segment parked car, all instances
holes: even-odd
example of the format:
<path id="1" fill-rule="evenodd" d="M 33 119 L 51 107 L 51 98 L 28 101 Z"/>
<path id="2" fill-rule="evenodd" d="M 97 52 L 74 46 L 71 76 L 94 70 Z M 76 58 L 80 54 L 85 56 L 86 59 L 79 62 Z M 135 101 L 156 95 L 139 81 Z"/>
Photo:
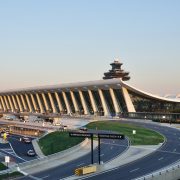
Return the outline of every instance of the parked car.
<path id="1" fill-rule="evenodd" d="M 85 127 L 80 127 L 79 129 L 82 131 L 86 131 L 89 130 Z"/>
<path id="2" fill-rule="evenodd" d="M 59 128 L 59 130 L 67 130 L 68 128 L 68 126 L 66 125 L 61 125 Z"/>
<path id="3" fill-rule="evenodd" d="M 32 150 L 28 150 L 27 153 L 27 155 L 32 157 L 36 155 L 35 151 L 31 149 Z"/>
<path id="4" fill-rule="evenodd" d="M 31 143 L 31 139 L 28 137 L 24 137 L 20 140 L 22 140 L 22 142 L 27 143 Z"/>

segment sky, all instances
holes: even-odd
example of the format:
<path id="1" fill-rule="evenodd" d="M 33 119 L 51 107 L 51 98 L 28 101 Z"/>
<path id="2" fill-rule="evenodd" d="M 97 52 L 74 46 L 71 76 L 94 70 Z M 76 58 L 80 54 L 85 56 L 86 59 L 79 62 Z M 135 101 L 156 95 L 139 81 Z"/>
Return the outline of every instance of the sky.
<path id="1" fill-rule="evenodd" d="M 123 64 L 123 70 L 130 72 L 131 79 L 128 83 L 142 90 L 155 94 L 175 94 L 180 93 L 180 0 L 174 0 L 91 0 L 33 0 L 29 1 L 19 0 L 0 0 L 0 91 L 5 90 L 46 85 L 97 80 L 102 79 L 104 73 L 110 69 L 110 63 L 118 58 Z"/>

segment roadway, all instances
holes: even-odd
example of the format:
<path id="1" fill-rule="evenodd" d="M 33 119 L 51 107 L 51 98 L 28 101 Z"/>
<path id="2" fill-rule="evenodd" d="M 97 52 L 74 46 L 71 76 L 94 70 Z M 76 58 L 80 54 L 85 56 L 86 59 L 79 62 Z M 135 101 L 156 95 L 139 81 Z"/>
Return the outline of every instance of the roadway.
<path id="1" fill-rule="evenodd" d="M 10 134 L 8 137 L 8 143 L 4 144 L 1 144 L 0 142 L 0 160 L 3 161 L 4 161 L 4 156 L 10 156 L 11 162 L 17 163 L 21 163 L 32 160 L 36 158 L 38 157 L 31 157 L 27 156 L 27 151 L 31 149 L 34 149 L 32 143 L 28 144 L 27 144 L 19 140 L 23 137 L 19 135 L 14 135 Z"/>
<path id="2" fill-rule="evenodd" d="M 127 164 L 108 171 L 97 174 L 93 174 L 86 177 L 79 177 L 79 179 L 88 179 L 97 180 L 101 179 L 112 180 L 120 180 L 118 179 L 128 180 L 133 179 L 138 177 L 152 172 L 165 167 L 175 162 L 180 159 L 180 132 L 179 130 L 154 124 L 150 124 L 130 121 L 122 122 L 119 123 L 130 123 L 151 129 L 159 132 L 165 136 L 167 141 L 164 144 L 159 150 L 145 157 L 132 162 Z M 60 166 L 38 173 L 34 174 L 30 177 L 25 177 L 21 179 L 35 179 L 33 178 L 42 179 L 48 179 L 55 180 L 62 179 L 66 177 L 70 176 L 74 173 L 74 169 L 75 169 L 81 166 L 85 166 L 86 164 L 90 164 L 90 155 L 87 155 L 76 160 L 72 161 Z M 112 148 L 111 150 L 113 141 L 109 142 L 106 140 L 102 142 L 102 155 L 103 153 L 102 160 L 105 162 L 111 159 L 113 153 Z M 121 149 L 122 146 L 118 146 L 116 145 L 118 144 L 117 139 L 114 144 Z M 97 161 L 97 157 L 95 157 L 96 163 Z M 114 158 L 117 154 L 115 152 Z M 121 141 L 119 145 L 123 142 Z"/>
<path id="3" fill-rule="evenodd" d="M 78 178 L 81 179 L 86 179 L 97 180 L 101 179 L 112 180 L 117 180 L 121 179 L 126 180 L 134 179 L 162 168 L 171 164 L 179 160 L 180 160 L 180 131 L 176 129 L 161 126 L 152 124 L 142 123 L 135 122 L 134 124 L 152 129 L 159 132 L 165 136 L 167 141 L 165 143 L 159 150 L 143 158 L 137 160 L 128 164 L 121 166 L 110 171 L 101 173 L 95 175 L 89 175 L 88 177 L 82 178 Z M 133 122 L 129 122 L 127 123 L 131 123 Z"/>
<path id="4" fill-rule="evenodd" d="M 74 170 L 77 168 L 91 164 L 91 155 L 90 153 L 86 155 L 72 161 L 68 162 L 64 164 L 48 170 L 33 174 L 30 175 L 32 176 L 20 178 L 23 179 L 27 179 L 25 180 L 32 179 L 49 179 L 54 180 L 61 179 L 66 177 L 71 176 L 74 174 Z M 101 160 L 104 163 L 114 158 L 123 152 L 128 148 L 128 140 L 126 139 L 122 140 L 118 140 L 102 139 L 101 142 Z M 94 151 L 94 163 L 98 163 L 98 156 L 97 147 Z"/>

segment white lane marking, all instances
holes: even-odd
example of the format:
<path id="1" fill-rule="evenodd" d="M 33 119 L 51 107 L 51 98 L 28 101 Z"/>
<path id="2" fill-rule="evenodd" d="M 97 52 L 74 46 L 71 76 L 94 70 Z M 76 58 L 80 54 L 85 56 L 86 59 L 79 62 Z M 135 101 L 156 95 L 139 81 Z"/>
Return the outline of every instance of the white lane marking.
<path id="1" fill-rule="evenodd" d="M 104 154 L 99 155 L 102 156 L 104 156 Z"/>
<path id="2" fill-rule="evenodd" d="M 86 163 L 82 163 L 78 165 L 76 166 L 78 167 L 84 165 Z"/>
<path id="3" fill-rule="evenodd" d="M 5 151 L 2 149 L 0 150 L 2 151 L 13 156 L 26 162 L 27 160 L 24 159 L 14 154 L 9 153 Z"/>
<path id="4" fill-rule="evenodd" d="M 9 143 L 9 144 L 12 150 L 16 156 L 18 156 L 15 152 L 10 142 Z"/>
<path id="5" fill-rule="evenodd" d="M 2 149 L 8 152 L 12 152 L 13 150 L 10 148 L 4 148 Z"/>
<path id="6" fill-rule="evenodd" d="M 113 146 L 111 146 L 111 151 L 113 148 Z"/>
<path id="7" fill-rule="evenodd" d="M 164 159 L 164 157 L 162 157 L 158 159 L 159 161 Z"/>
<path id="8" fill-rule="evenodd" d="M 42 177 L 42 179 L 45 179 L 49 177 L 51 175 L 47 175 L 47 176 Z"/>
<path id="9" fill-rule="evenodd" d="M 1 152 L 0 151 L 0 156 L 6 156 L 6 154 L 5 154 Z"/>
<path id="10" fill-rule="evenodd" d="M 128 172 L 130 172 L 131 173 L 136 171 L 140 169 L 138 168 L 135 169 Z"/>
<path id="11" fill-rule="evenodd" d="M 173 152 L 176 152 L 176 149 L 174 149 Z"/>
<path id="12" fill-rule="evenodd" d="M 31 178 L 32 179 L 37 180 L 41 180 L 43 179 L 30 175 L 27 176 Z"/>

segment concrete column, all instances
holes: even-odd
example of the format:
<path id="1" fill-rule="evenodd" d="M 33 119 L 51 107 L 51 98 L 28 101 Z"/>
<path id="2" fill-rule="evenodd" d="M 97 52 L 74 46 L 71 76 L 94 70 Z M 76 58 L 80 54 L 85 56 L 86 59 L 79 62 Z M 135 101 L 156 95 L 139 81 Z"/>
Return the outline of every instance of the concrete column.
<path id="1" fill-rule="evenodd" d="M 85 116 L 86 115 L 89 114 L 88 106 L 87 105 L 83 95 L 82 91 L 79 90 L 79 93 L 82 104 L 84 111 Z"/>
<path id="2" fill-rule="evenodd" d="M 25 94 L 26 99 L 27 101 L 28 107 L 31 113 L 33 110 L 33 108 L 30 102 L 30 100 L 27 94 Z"/>
<path id="3" fill-rule="evenodd" d="M 3 106 L 1 100 L 0 101 L 0 109 L 4 110 L 3 109 Z"/>
<path id="4" fill-rule="evenodd" d="M 57 111 L 54 101 L 50 92 L 48 92 L 48 94 L 50 101 L 53 112 L 53 113 L 57 113 Z"/>
<path id="5" fill-rule="evenodd" d="M 24 109 L 27 110 L 28 109 L 23 96 L 22 94 L 20 95 L 23 105 Z"/>
<path id="6" fill-rule="evenodd" d="M 128 92 L 126 88 L 122 87 L 122 91 L 125 101 L 128 111 L 129 112 L 136 112 L 136 111 L 130 97 Z"/>
<path id="7" fill-rule="evenodd" d="M 16 98 L 21 112 L 22 110 L 23 112 L 23 107 L 21 103 L 18 95 L 16 95 Z"/>
<path id="8" fill-rule="evenodd" d="M 115 96 L 114 91 L 112 88 L 109 89 L 111 97 L 112 98 L 113 104 L 115 110 L 116 116 L 120 111 L 120 110 L 117 100 Z"/>
<path id="9" fill-rule="evenodd" d="M 38 93 L 36 93 L 37 100 L 40 108 L 40 112 L 43 113 L 45 112 L 41 101 Z"/>
<path id="10" fill-rule="evenodd" d="M 48 111 L 50 109 L 45 95 L 46 94 L 42 93 L 42 97 L 45 105 L 46 111 Z"/>
<path id="11" fill-rule="evenodd" d="M 59 93 L 55 92 L 55 96 L 58 103 L 59 111 L 62 112 L 63 111 L 63 107 L 58 94 Z"/>
<path id="12" fill-rule="evenodd" d="M 98 112 L 97 106 L 96 105 L 95 100 L 91 91 L 92 90 L 88 90 L 88 91 L 90 98 L 91 103 L 94 113 L 94 114 Z"/>
<path id="13" fill-rule="evenodd" d="M 12 96 L 11 96 L 14 104 L 15 110 L 18 110 L 19 108 L 17 104 L 17 102 L 13 94 Z"/>
<path id="14" fill-rule="evenodd" d="M 102 104 L 102 105 L 104 112 L 104 116 L 109 116 L 110 115 L 109 111 L 105 98 L 101 89 L 98 89 L 99 94 Z"/>
<path id="15" fill-rule="evenodd" d="M 9 95 L 7 96 L 9 101 L 11 110 L 14 112 L 15 109 L 11 99 Z"/>
<path id="16" fill-rule="evenodd" d="M 5 103 L 8 110 L 10 109 L 10 107 L 6 96 L 4 96 Z"/>
<path id="17" fill-rule="evenodd" d="M 62 93 L 64 100 L 67 110 L 67 114 L 70 114 L 72 112 L 70 106 L 66 95 L 65 92 L 62 92 Z"/>
<path id="18" fill-rule="evenodd" d="M 38 108 L 36 102 L 34 98 L 33 94 L 30 94 L 34 108 L 35 112 Z"/>
<path id="19" fill-rule="evenodd" d="M 4 101 L 2 96 L 0 97 L 4 111 L 8 110 L 7 109 Z"/>
<path id="20" fill-rule="evenodd" d="M 79 108 L 76 100 L 73 92 L 71 90 L 70 92 L 72 100 L 75 110 L 75 112 L 79 112 Z"/>

